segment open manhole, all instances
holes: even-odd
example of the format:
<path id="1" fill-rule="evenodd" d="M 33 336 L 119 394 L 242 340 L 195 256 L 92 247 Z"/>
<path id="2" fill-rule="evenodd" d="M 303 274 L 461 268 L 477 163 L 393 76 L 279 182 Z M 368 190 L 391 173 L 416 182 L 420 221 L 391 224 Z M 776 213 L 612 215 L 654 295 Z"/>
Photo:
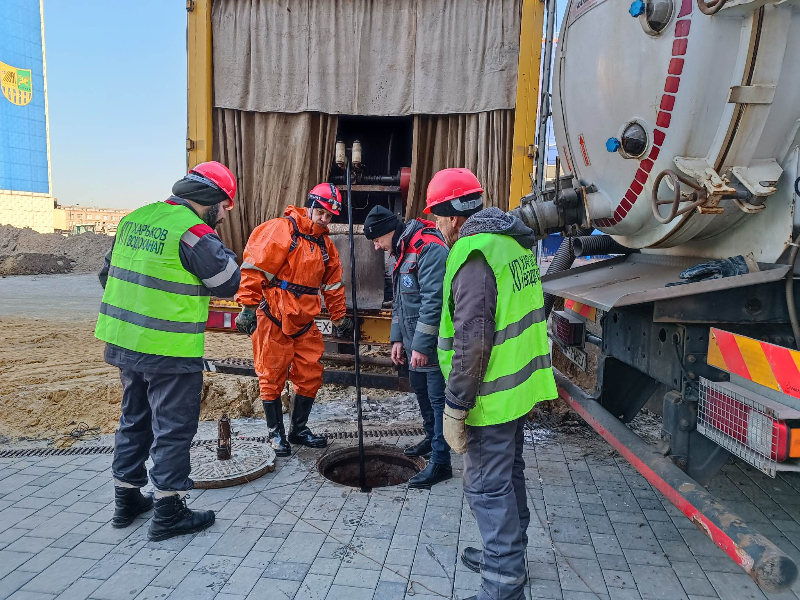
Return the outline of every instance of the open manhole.
<path id="1" fill-rule="evenodd" d="M 396 447 L 380 445 L 373 445 L 364 447 L 365 459 L 365 481 L 367 489 L 397 485 L 405 483 L 424 468 L 426 463 L 422 457 L 409 457 Z M 360 487 L 359 476 L 359 454 L 357 445 L 332 451 L 328 453 L 319 460 L 317 465 L 320 473 L 329 480 L 339 484 L 354 487 Z"/>

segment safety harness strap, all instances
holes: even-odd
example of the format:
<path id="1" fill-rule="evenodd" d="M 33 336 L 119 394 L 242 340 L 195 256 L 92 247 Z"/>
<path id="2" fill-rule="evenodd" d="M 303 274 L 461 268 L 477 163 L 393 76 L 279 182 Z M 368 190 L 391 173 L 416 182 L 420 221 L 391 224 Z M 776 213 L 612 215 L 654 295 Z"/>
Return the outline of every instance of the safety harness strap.
<path id="1" fill-rule="evenodd" d="M 310 234 L 301 233 L 295 219 L 291 216 L 284 217 L 291 222 L 293 228 L 292 239 L 289 250 L 290 252 L 296 249 L 297 245 L 297 238 L 303 238 L 319 246 L 324 264 L 327 265 L 329 258 L 329 256 L 323 234 L 317 237 Z"/>
<path id="2" fill-rule="evenodd" d="M 262 298 L 262 300 L 258 307 L 275 325 L 282 329 L 282 322 L 273 315 L 269 308 L 269 304 L 265 298 Z M 288 336 L 293 339 L 297 338 L 308 332 L 314 323 L 314 319 L 304 326 L 296 333 Z"/>
<path id="3" fill-rule="evenodd" d="M 446 243 L 437 235 L 435 227 L 432 222 L 421 219 L 416 219 L 422 223 L 424 227 L 416 232 L 407 243 L 403 243 L 397 260 L 394 269 L 396 271 L 407 256 L 412 256 L 415 261 L 416 259 L 415 255 L 420 253 L 422 248 L 432 243 L 446 247 Z"/>
<path id="4" fill-rule="evenodd" d="M 283 280 L 277 279 L 273 279 L 268 285 L 268 287 L 276 287 L 288 291 L 293 294 L 298 298 L 303 295 L 319 295 L 320 289 L 318 288 L 297 284 Z"/>

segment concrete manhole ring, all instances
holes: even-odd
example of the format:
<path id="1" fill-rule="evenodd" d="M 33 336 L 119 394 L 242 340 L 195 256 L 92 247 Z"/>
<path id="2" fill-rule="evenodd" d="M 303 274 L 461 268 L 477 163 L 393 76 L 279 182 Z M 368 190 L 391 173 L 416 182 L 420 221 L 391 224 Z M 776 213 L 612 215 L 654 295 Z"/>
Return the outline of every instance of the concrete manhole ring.
<path id="1" fill-rule="evenodd" d="M 258 442 L 234 440 L 232 445 L 233 451 L 233 458 L 223 461 L 217 459 L 215 442 L 199 445 L 190 450 L 191 470 L 190 478 L 194 481 L 195 488 L 202 489 L 231 487 L 252 481 L 275 469 L 275 452 L 268 444 Z"/>

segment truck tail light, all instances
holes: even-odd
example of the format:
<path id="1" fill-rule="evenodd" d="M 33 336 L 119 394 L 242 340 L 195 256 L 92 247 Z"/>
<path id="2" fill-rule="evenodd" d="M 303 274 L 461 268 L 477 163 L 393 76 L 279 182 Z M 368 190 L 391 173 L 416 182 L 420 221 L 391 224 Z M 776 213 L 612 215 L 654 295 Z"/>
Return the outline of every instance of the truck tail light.
<path id="1" fill-rule="evenodd" d="M 214 330 L 237 331 L 235 323 L 235 318 L 238 314 L 231 311 L 210 310 L 208 316 L 206 327 L 207 330 Z"/>
<path id="2" fill-rule="evenodd" d="M 583 347 L 585 336 L 585 324 L 583 320 L 565 311 L 553 311 L 551 331 L 560 342 L 567 346 L 576 346 Z"/>
<path id="3" fill-rule="evenodd" d="M 778 404 L 732 384 L 716 383 L 701 377 L 697 428 L 699 432 L 752 465 L 773 477 L 779 463 L 794 457 L 800 457 L 800 428 L 793 429 L 791 425 L 796 421 L 784 419 L 779 412 Z M 789 409 L 791 413 L 797 412 Z"/>

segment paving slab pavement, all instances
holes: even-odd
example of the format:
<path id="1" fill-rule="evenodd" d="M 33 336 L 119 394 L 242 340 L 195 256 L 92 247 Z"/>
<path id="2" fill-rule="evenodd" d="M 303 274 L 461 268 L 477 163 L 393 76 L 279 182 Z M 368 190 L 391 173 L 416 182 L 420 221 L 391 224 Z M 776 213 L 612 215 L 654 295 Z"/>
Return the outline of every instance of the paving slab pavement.
<path id="1" fill-rule="evenodd" d="M 248 484 L 228 489 L 192 491 L 189 506 L 215 509 L 218 521 L 206 532 L 156 543 L 146 540 L 147 517 L 122 530 L 112 529 L 113 485 L 110 478 L 110 455 L 0 458 L 0 599 L 160 600 L 173 599 L 261 600 L 267 598 L 368 600 L 466 598 L 477 592 L 481 577 L 465 568 L 457 558 L 466 545 L 480 544 L 480 536 L 461 489 L 461 457 L 454 455 L 454 479 L 426 491 L 399 486 L 376 489 L 370 494 L 326 481 L 315 468 L 322 451 L 302 448 L 290 458 L 278 459 L 276 471 Z M 797 600 L 800 584 L 779 594 L 765 594 L 732 561 L 590 430 L 578 435 L 552 433 L 527 436 L 525 451 L 527 489 L 532 513 L 527 554 L 530 578 L 525 597 L 559 600 L 744 599 Z M 708 487 L 718 497 L 800 563 L 800 473 L 771 479 L 738 461 L 729 463 Z M 417 440 L 396 437 L 380 439 L 380 443 L 403 446 Z M 349 442 L 332 441 L 328 452 Z"/>

